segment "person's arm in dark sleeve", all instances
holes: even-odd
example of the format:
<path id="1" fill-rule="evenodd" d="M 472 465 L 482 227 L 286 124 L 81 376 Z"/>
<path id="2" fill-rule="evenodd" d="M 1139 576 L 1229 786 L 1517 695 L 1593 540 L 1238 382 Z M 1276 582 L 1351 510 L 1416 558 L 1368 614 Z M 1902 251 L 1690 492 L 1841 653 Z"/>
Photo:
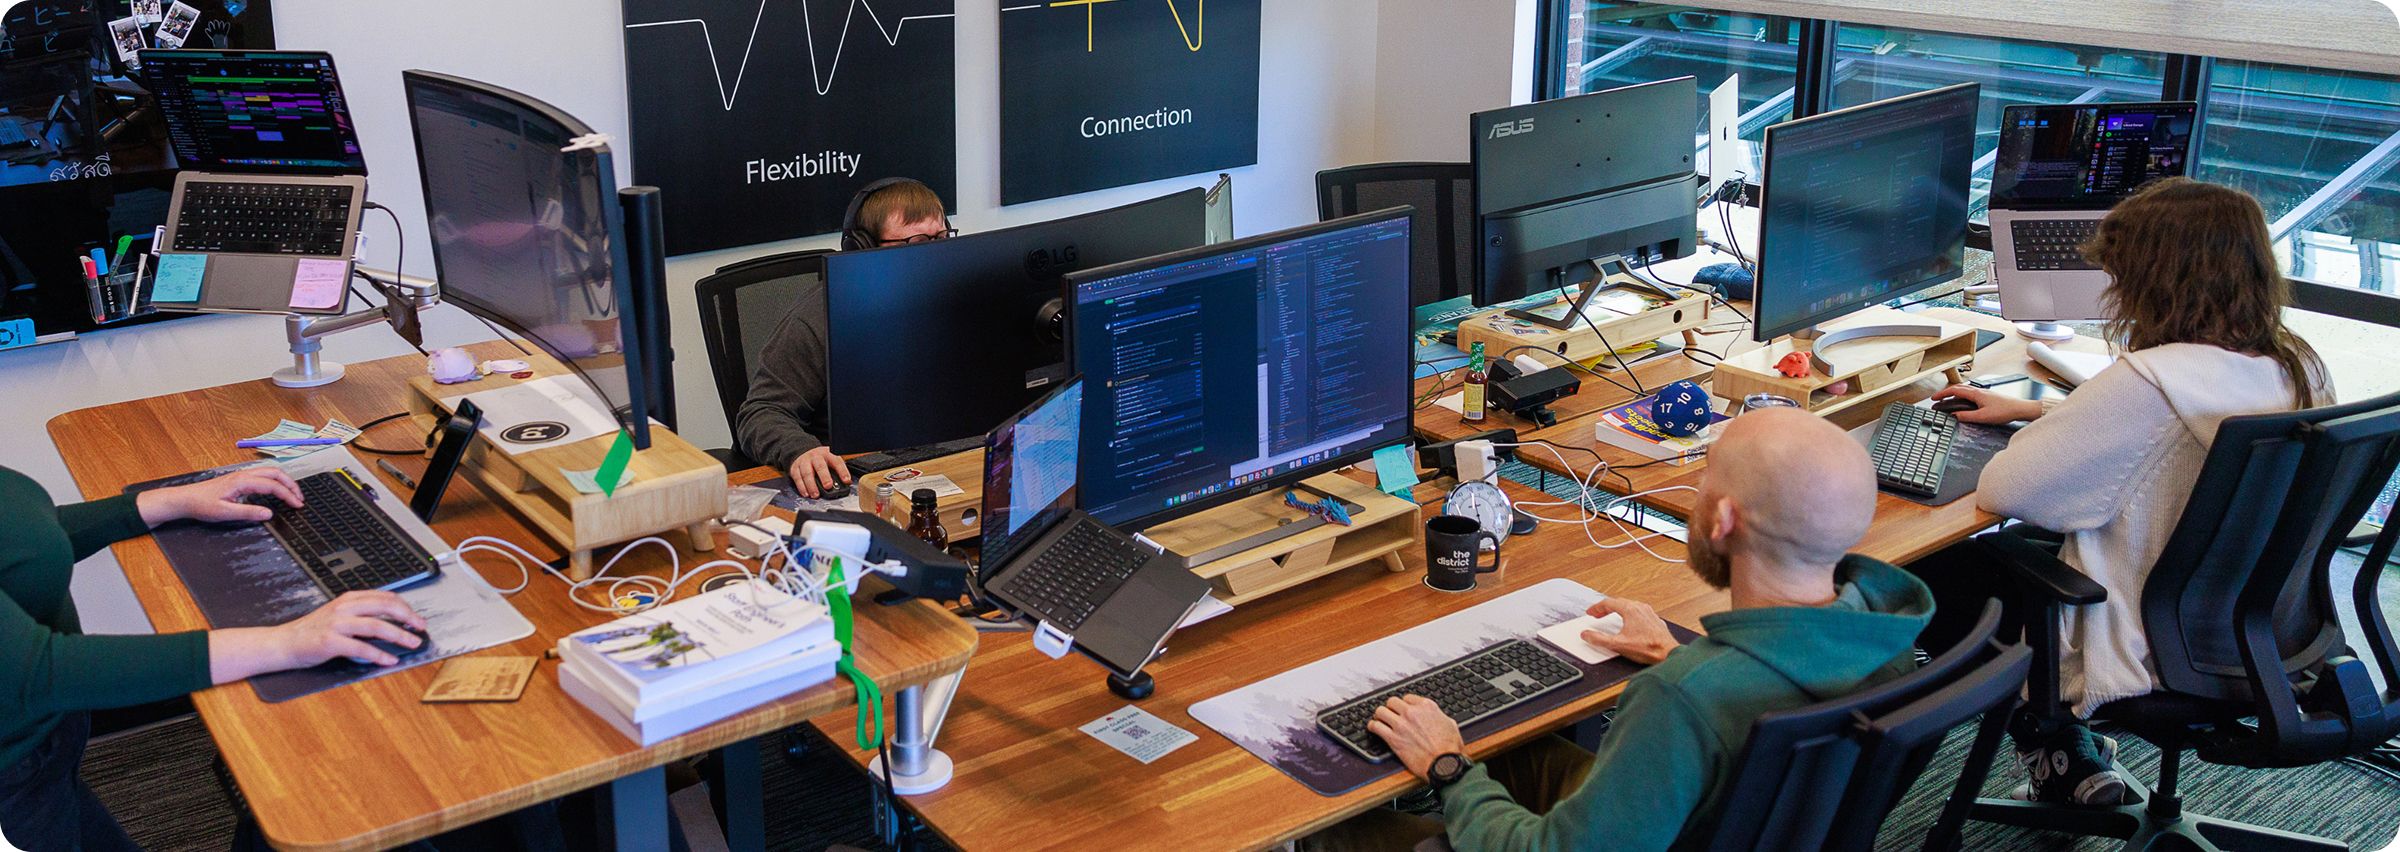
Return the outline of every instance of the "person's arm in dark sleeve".
<path id="1" fill-rule="evenodd" d="M 795 312 L 779 324 L 753 366 L 749 393 L 737 412 L 735 427 L 737 445 L 747 457 L 786 472 L 797 458 L 825 443 L 807 424 L 823 422 L 827 385 L 822 338 Z"/>
<path id="2" fill-rule="evenodd" d="M 9 596 L 0 594 L 0 717 L 41 715 L 127 706 L 181 696 L 212 686 L 208 635 L 202 631 L 154 635 L 87 635 L 58 632 L 36 621 Z"/>
<path id="3" fill-rule="evenodd" d="M 1536 815 L 1521 805 L 1479 765 L 1442 793 L 1444 820 L 1451 844 L 1461 852 L 1485 850 L 1665 850 L 1673 844 L 1714 783 L 1714 759 L 1723 746 L 1679 689 L 1651 678 L 1637 677 L 1627 685 L 1614 720 L 1583 783 L 1545 815 Z"/>
<path id="4" fill-rule="evenodd" d="M 61 506 L 57 509 L 58 521 L 67 533 L 73 550 L 73 558 L 79 561 L 115 543 L 147 534 L 150 528 L 142 519 L 135 503 L 136 494 L 126 494 L 95 501 Z"/>

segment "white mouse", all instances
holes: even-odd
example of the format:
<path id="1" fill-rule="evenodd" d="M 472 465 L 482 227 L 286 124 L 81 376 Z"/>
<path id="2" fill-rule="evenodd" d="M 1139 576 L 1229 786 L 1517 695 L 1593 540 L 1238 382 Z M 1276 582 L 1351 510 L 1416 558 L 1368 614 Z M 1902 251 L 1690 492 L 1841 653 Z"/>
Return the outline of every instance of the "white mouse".
<path id="1" fill-rule="evenodd" d="M 1612 613 L 1601 617 L 1586 615 L 1542 629 L 1537 635 L 1540 639 L 1588 664 L 1598 664 L 1619 655 L 1615 652 L 1592 645 L 1581 637 L 1586 630 L 1594 630 L 1606 634 L 1615 634 L 1622 630 L 1624 623 L 1621 615 Z"/>

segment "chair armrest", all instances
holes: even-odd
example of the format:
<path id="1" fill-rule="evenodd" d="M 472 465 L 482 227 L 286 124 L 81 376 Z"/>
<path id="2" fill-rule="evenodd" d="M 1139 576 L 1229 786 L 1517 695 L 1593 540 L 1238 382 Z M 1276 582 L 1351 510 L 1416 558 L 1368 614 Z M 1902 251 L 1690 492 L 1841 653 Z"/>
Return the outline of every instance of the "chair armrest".
<path id="1" fill-rule="evenodd" d="M 1977 536 L 1976 540 L 1995 561 L 2001 564 L 2022 581 L 2027 590 L 2066 605 L 2086 605 L 2106 601 L 2106 589 L 2065 563 L 2054 554 L 2030 542 L 2015 532 L 2004 529 Z"/>

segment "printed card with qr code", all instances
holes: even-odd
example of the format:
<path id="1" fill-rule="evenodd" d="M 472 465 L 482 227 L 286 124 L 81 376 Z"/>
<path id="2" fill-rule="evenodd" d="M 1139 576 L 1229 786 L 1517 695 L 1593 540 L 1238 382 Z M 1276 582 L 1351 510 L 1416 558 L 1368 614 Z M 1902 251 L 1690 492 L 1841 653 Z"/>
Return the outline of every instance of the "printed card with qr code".
<path id="1" fill-rule="evenodd" d="M 1197 740 L 1195 735 L 1137 707 L 1129 705 L 1079 728 L 1084 732 L 1146 764 L 1150 763 L 1179 748 Z"/>

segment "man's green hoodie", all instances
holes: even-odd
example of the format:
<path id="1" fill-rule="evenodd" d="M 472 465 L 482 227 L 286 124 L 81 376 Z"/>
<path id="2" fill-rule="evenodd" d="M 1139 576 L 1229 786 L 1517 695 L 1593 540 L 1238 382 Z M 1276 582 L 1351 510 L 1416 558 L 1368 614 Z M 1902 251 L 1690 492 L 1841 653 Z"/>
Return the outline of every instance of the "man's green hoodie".
<path id="1" fill-rule="evenodd" d="M 1453 846 L 1460 850 L 1660 850 L 1692 845 L 1677 842 L 1691 826 L 1705 825 L 1722 811 L 1724 788 L 1756 719 L 1763 714 L 1821 702 L 1888 679 L 1914 667 L 1913 644 L 1934 610 L 1930 592 L 1919 579 L 1889 564 L 1852 554 L 1837 566 L 1838 599 L 1826 606 L 1741 609 L 1702 617 L 1706 636 L 1669 654 L 1662 662 L 1630 679 L 1619 701 L 1618 712 L 1583 783 L 1545 815 L 1535 815 L 1515 802 L 1479 765 L 1443 793 L 1444 819 Z"/>

